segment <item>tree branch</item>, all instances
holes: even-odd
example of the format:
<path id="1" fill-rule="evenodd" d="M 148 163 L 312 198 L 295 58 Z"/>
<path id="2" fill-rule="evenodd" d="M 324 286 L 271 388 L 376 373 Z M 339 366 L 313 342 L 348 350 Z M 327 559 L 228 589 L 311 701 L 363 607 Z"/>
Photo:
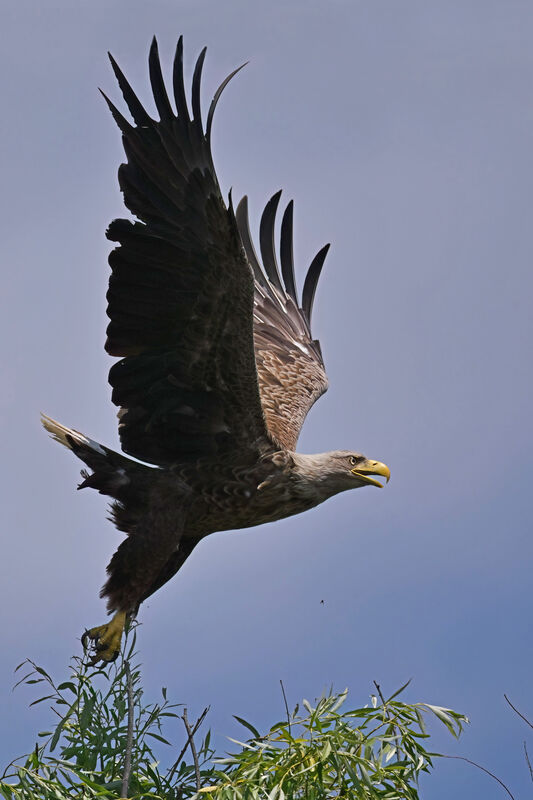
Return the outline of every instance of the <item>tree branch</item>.
<path id="1" fill-rule="evenodd" d="M 527 765 L 529 769 L 530 775 L 532 781 L 533 783 L 533 769 L 530 761 L 526 743 L 524 740 L 524 748 L 525 758 Z"/>
<path id="2" fill-rule="evenodd" d="M 531 728 L 533 728 L 533 724 L 513 705 L 505 693 L 504 697 L 506 701 L 509 705 L 515 712 L 518 716 L 522 718 Z"/>
<path id="3" fill-rule="evenodd" d="M 123 798 L 127 798 L 128 794 L 131 769 L 131 759 L 133 740 L 134 713 L 133 708 L 133 692 L 131 674 L 129 663 L 126 661 L 124 665 L 126 675 L 127 683 L 128 713 L 128 720 L 126 746 L 123 777 L 121 794 Z"/>
<path id="4" fill-rule="evenodd" d="M 288 725 L 289 735 L 292 741 L 291 719 L 285 691 L 284 686 L 282 679 L 280 679 L 280 683 L 286 712 Z M 290 744 L 289 747 L 290 750 Z"/>
<path id="5" fill-rule="evenodd" d="M 178 757 L 173 765 L 169 771 L 168 778 L 171 779 L 179 766 L 179 764 L 187 749 L 191 741 L 191 736 L 194 736 L 209 711 L 210 707 L 208 705 L 204 710 L 197 720 L 193 728 L 191 733 L 188 737 Z"/>
<path id="6" fill-rule="evenodd" d="M 194 740 L 194 734 L 188 721 L 187 710 L 185 707 L 184 709 L 182 717 L 188 736 L 188 742 L 190 745 L 194 763 L 196 782 L 196 787 L 198 793 L 201 788 L 201 780 L 198 757 Z"/>
<path id="7" fill-rule="evenodd" d="M 507 793 L 512 800 L 516 800 L 512 794 L 508 788 L 499 778 L 484 767 L 469 759 L 461 756 L 455 756 L 451 755 L 439 754 L 439 758 L 443 758 L 461 760 L 472 765 L 476 767 L 487 774 L 500 784 Z"/>

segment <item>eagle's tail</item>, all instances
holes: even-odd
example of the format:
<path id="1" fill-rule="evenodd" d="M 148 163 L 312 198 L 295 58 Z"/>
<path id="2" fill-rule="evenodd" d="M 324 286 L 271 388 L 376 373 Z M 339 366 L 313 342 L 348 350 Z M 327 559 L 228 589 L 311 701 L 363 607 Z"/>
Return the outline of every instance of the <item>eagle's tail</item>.
<path id="1" fill-rule="evenodd" d="M 47 416 L 42 413 L 41 420 L 44 427 L 56 441 L 74 452 L 93 472 L 89 473 L 83 469 L 81 474 L 84 479 L 78 488 L 92 487 L 96 489 L 101 493 L 123 502 L 132 491 L 136 476 L 142 471 L 151 469 L 140 464 L 98 443 L 76 430 L 67 427 Z"/>
<path id="2" fill-rule="evenodd" d="M 42 413 L 41 416 L 41 421 L 44 427 L 51 435 L 54 439 L 77 454 L 75 449 L 82 447 L 90 450 L 102 456 L 105 456 L 105 449 L 98 443 L 92 440 L 74 429 L 71 429 Z"/>

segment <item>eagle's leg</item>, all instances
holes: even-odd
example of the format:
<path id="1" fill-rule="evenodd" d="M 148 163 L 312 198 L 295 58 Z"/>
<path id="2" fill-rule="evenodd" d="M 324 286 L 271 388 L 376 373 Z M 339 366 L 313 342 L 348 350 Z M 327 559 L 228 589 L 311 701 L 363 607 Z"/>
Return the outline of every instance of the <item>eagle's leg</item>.
<path id="1" fill-rule="evenodd" d="M 108 623 L 86 630 L 82 636 L 82 646 L 86 651 L 89 647 L 94 650 L 94 654 L 89 660 L 90 665 L 94 665 L 99 661 L 110 663 L 116 660 L 120 652 L 122 635 L 128 619 L 127 613 L 123 611 L 118 611 Z"/>
<path id="2" fill-rule="evenodd" d="M 158 476 L 159 482 L 157 486 L 153 486 L 144 507 L 131 503 L 118 503 L 113 506 L 113 518 L 120 530 L 129 530 L 128 536 L 122 541 L 107 567 L 108 578 L 100 593 L 101 597 L 106 597 L 108 611 L 114 614 L 108 623 L 89 629 L 82 637 L 83 647 L 91 649 L 91 664 L 114 661 L 120 653 L 122 634 L 130 618 L 135 616 L 141 603 L 176 571 L 191 551 L 192 547 L 182 537 L 185 519 L 189 506 L 190 490 L 172 474 Z"/>

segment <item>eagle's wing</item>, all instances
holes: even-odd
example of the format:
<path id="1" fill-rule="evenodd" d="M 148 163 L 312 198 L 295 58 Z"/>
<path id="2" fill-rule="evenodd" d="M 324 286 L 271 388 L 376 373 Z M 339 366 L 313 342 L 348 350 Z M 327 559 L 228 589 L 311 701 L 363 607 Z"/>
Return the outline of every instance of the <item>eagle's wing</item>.
<path id="1" fill-rule="evenodd" d="M 329 388 L 319 342 L 313 339 L 311 333 L 311 315 L 314 296 L 319 277 L 329 246 L 325 245 L 314 258 L 307 272 L 303 288 L 301 305 L 297 295 L 293 263 L 293 201 L 286 207 L 281 224 L 280 247 L 281 275 L 277 262 L 274 243 L 274 229 L 276 213 L 281 191 L 273 196 L 264 209 L 260 225 L 260 248 L 263 264 L 261 268 L 250 234 L 246 196 L 242 199 L 236 210 L 236 217 L 242 241 L 254 273 L 255 285 L 254 308 L 254 336 L 255 354 L 262 405 L 271 437 L 280 445 L 291 450 L 295 449 L 301 427 L 311 406 Z"/>
<path id="2" fill-rule="evenodd" d="M 150 79 L 159 120 L 150 118 L 111 55 L 112 66 L 135 125 L 127 121 L 113 104 L 105 98 L 122 133 L 127 162 L 119 168 L 119 181 L 126 205 L 139 221 L 114 220 L 106 235 L 120 244 L 108 257 L 112 271 L 108 294 L 107 352 L 122 359 L 109 370 L 113 402 L 120 407 L 119 435 L 125 453 L 161 466 L 205 455 L 223 454 L 228 459 L 238 455 L 240 460 L 257 457 L 257 447 L 270 441 L 261 405 L 253 345 L 253 274 L 242 246 L 231 204 L 228 210 L 223 201 L 213 165 L 210 144 L 211 126 L 216 103 L 233 73 L 220 85 L 211 104 L 204 132 L 200 104 L 200 84 L 205 48 L 200 55 L 193 74 L 190 116 L 184 89 L 182 41 L 180 37 L 174 62 L 173 85 L 177 114 L 173 110 L 165 88 L 155 38 L 149 56 Z"/>

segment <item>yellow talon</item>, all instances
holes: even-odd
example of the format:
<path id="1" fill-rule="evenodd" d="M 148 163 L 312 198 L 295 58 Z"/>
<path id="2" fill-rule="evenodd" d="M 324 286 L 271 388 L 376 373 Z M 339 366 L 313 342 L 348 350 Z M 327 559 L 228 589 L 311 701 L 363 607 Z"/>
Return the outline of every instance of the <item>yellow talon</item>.
<path id="1" fill-rule="evenodd" d="M 89 663 L 94 666 L 99 660 L 108 663 L 115 661 L 120 652 L 122 635 L 127 619 L 127 613 L 119 611 L 113 616 L 109 623 L 86 630 L 82 636 L 82 645 L 84 649 L 90 649 L 94 651 L 94 655 L 90 658 Z"/>

